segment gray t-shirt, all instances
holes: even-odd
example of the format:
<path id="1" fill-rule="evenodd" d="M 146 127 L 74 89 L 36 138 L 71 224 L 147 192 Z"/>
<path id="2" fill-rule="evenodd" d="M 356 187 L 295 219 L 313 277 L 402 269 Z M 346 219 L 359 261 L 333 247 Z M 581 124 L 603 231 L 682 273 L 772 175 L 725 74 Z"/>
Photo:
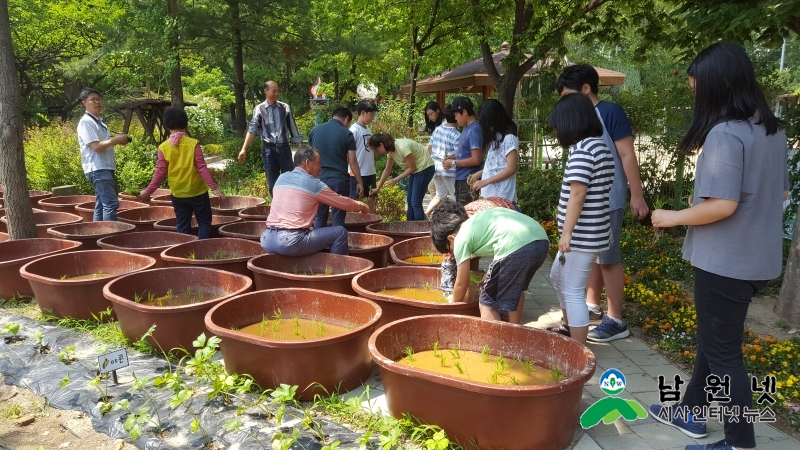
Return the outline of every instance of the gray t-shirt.
<path id="1" fill-rule="evenodd" d="M 708 134 L 697 162 L 693 202 L 695 206 L 709 197 L 739 201 L 736 211 L 730 217 L 705 225 L 689 226 L 683 248 L 683 255 L 693 266 L 718 275 L 741 280 L 766 280 L 778 277 L 781 272 L 783 225 L 783 192 L 789 189 L 787 139 L 783 130 L 767 137 L 764 126 L 754 124 L 758 119 L 752 118 L 748 121 L 731 121 L 716 125 Z"/>

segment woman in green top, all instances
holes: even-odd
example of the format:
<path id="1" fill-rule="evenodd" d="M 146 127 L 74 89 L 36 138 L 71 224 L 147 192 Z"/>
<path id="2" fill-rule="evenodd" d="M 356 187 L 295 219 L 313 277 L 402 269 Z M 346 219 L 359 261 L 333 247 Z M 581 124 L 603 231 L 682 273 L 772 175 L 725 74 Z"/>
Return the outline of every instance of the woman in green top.
<path id="1" fill-rule="evenodd" d="M 369 147 L 376 153 L 389 156 L 384 170 L 376 188 L 371 192 L 370 196 L 376 195 L 384 185 L 391 186 L 396 184 L 404 178 L 409 177 L 407 193 L 407 221 L 414 221 L 426 220 L 423 205 L 424 196 L 429 184 L 435 174 L 434 162 L 425 147 L 410 139 L 396 139 L 384 132 L 370 136 Z M 391 173 L 393 162 L 397 163 L 403 171 L 400 175 L 387 181 Z"/>

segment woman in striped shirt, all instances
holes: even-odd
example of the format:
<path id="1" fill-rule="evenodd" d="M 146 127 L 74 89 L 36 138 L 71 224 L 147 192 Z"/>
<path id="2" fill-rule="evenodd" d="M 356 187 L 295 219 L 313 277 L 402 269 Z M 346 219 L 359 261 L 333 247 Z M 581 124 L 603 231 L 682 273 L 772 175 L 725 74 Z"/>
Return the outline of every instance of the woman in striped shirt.
<path id="1" fill-rule="evenodd" d="M 585 344 L 588 331 L 589 317 L 585 301 L 586 280 L 598 254 L 609 247 L 610 224 L 609 205 L 609 193 L 614 177 L 614 161 L 610 151 L 602 139 L 603 127 L 589 97 L 577 93 L 564 96 L 555 106 L 549 117 L 549 125 L 556 130 L 559 144 L 570 152 L 564 174 L 558 209 L 558 226 L 561 237 L 558 246 L 559 251 L 550 275 L 565 318 L 560 326 L 548 329 L 571 337 Z"/>

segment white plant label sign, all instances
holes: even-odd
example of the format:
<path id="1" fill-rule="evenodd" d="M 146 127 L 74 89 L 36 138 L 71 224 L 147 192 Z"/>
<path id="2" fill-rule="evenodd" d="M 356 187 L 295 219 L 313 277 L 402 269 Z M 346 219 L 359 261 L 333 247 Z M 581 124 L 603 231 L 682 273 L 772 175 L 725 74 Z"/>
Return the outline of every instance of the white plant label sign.
<path id="1" fill-rule="evenodd" d="M 98 356 L 98 361 L 99 371 L 101 374 L 110 372 L 129 366 L 126 349 L 124 348 L 116 350 Z"/>

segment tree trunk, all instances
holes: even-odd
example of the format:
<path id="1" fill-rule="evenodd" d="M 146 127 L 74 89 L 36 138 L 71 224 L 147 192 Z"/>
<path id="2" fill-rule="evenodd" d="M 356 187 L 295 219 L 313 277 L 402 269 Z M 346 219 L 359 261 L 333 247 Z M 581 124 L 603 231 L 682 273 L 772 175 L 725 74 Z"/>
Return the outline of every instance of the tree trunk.
<path id="1" fill-rule="evenodd" d="M 498 99 L 502 105 L 503 105 L 510 117 L 514 117 L 513 110 L 517 87 L 524 73 L 523 71 L 521 75 L 517 75 L 518 70 L 512 70 L 509 68 L 501 78 L 499 83 L 495 83 L 497 91 Z"/>
<path id="2" fill-rule="evenodd" d="M 794 326 L 800 326 L 800 214 L 798 214 L 795 220 L 791 247 L 786 264 L 783 281 L 781 286 L 780 293 L 774 308 L 774 313 L 778 316 Z"/>
<path id="3" fill-rule="evenodd" d="M 241 28 L 239 2 L 238 0 L 231 0 L 229 4 L 231 9 L 232 29 L 234 48 L 234 56 L 233 60 L 234 76 L 233 82 L 235 102 L 235 117 L 233 123 L 234 132 L 237 137 L 243 137 L 247 126 L 245 100 L 244 94 L 245 84 L 243 70 L 243 46 L 241 34 Z"/>
<path id="4" fill-rule="evenodd" d="M 22 107 L 19 82 L 13 50 L 7 0 L 0 0 L 0 86 L 4 86 L 0 91 L 0 177 L 3 181 L 3 193 L 10 239 L 36 238 L 37 234 L 29 199 L 24 156 Z"/>
<path id="5" fill-rule="evenodd" d="M 409 113 L 407 121 L 407 124 L 410 128 L 414 126 L 414 116 L 416 108 L 415 106 L 417 85 L 417 77 L 419 72 L 420 64 L 416 62 L 412 63 L 411 72 L 411 81 L 409 101 Z M 444 109 L 445 105 L 439 105 Z"/>
<path id="6" fill-rule="evenodd" d="M 171 106 L 183 109 L 185 108 L 182 84 L 181 75 L 179 33 L 177 30 L 173 30 L 172 34 L 169 38 L 170 49 L 173 53 L 174 63 L 170 73 L 170 84 Z M 168 7 L 168 12 L 172 17 L 177 28 L 179 18 L 178 15 L 178 4 L 177 0 L 169 0 Z"/>

